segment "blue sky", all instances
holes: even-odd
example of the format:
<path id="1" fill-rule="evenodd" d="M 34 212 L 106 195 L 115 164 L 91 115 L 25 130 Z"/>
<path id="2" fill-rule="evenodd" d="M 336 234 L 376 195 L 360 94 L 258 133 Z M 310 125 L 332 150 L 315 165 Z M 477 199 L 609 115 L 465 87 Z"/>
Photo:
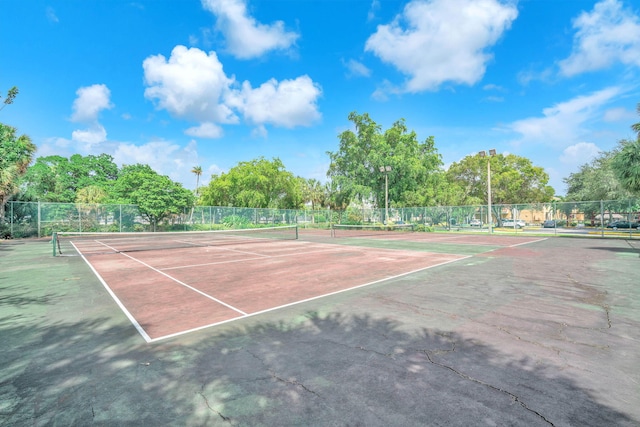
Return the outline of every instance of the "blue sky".
<path id="1" fill-rule="evenodd" d="M 338 150 L 338 133 L 350 128 L 349 112 L 367 113 L 385 129 L 402 117 L 421 141 L 432 135 L 446 166 L 470 154 L 490 148 L 527 157 L 547 171 L 558 194 L 564 194 L 563 178 L 602 151 L 613 149 L 619 140 L 635 137 L 629 126 L 640 121 L 635 109 L 640 100 L 640 4 L 627 0 L 502 0 L 148 0 L 0 0 L 0 47 L 0 91 L 3 97 L 12 85 L 21 91 L 13 104 L 0 111 L 0 121 L 30 136 L 39 149 L 35 156 L 109 153 L 118 164 L 145 163 L 189 188 L 196 186 L 192 168 L 201 165 L 205 183 L 213 173 L 225 172 L 241 161 L 279 157 L 293 174 L 325 181 L 329 162 L 326 152 Z"/>

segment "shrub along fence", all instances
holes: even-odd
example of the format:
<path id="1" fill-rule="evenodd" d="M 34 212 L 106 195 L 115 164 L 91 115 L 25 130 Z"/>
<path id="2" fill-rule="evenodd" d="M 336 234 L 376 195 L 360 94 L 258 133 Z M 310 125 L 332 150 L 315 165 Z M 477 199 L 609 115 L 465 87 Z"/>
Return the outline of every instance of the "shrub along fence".
<path id="1" fill-rule="evenodd" d="M 174 231 L 205 230 L 262 227 L 284 224 L 296 224 L 303 228 L 329 228 L 331 224 L 415 224 L 418 231 L 457 231 L 466 230 L 487 231 L 489 219 L 487 205 L 467 206 L 446 206 L 403 208 L 392 208 L 388 210 L 389 218 L 385 218 L 386 210 L 355 206 L 343 211 L 302 209 L 296 210 L 203 206 L 196 206 L 179 213 L 168 214 L 155 224 L 136 205 L 106 204 L 82 204 L 10 201 L 5 206 L 5 215 L 0 220 L 0 237 L 48 237 L 55 231 L 97 232 Z M 590 231 L 594 235 L 606 235 L 606 231 L 626 231 L 629 237 L 640 238 L 640 199 L 581 202 L 563 202 L 493 205 L 491 216 L 492 227 L 501 232 L 553 228 L 556 234 Z"/>

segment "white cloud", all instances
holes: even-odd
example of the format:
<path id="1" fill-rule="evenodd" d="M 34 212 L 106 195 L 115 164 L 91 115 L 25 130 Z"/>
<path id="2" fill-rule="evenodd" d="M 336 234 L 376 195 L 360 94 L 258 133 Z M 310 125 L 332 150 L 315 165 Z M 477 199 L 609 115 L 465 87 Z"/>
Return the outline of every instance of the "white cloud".
<path id="1" fill-rule="evenodd" d="M 489 96 L 485 98 L 486 101 L 491 102 L 504 102 L 504 97 L 496 96 Z"/>
<path id="2" fill-rule="evenodd" d="M 633 66 L 640 67 L 640 18 L 631 11 L 623 9 L 621 1 L 615 0 L 603 0 L 595 5 L 591 12 L 583 12 L 573 22 L 573 27 L 576 31 L 572 53 L 568 58 L 559 62 L 561 74 L 571 76 L 585 72 L 608 68 L 616 62 Z"/>
<path id="3" fill-rule="evenodd" d="M 97 121 L 99 113 L 103 110 L 112 108 L 113 106 L 110 101 L 110 91 L 106 85 L 102 84 L 96 84 L 91 86 L 82 87 L 75 92 L 77 96 L 73 103 L 71 121 L 76 122 L 92 123 Z"/>
<path id="4" fill-rule="evenodd" d="M 368 10 L 367 20 L 370 21 L 374 20 L 376 17 L 377 12 L 380 10 L 380 0 L 372 0 L 372 2 L 369 11 Z"/>
<path id="5" fill-rule="evenodd" d="M 519 14 L 514 3 L 502 3 L 497 0 L 438 0 L 422 1 L 414 0 L 407 4 L 402 14 L 396 17 L 390 24 L 378 26 L 377 30 L 366 42 L 365 50 L 372 52 L 383 61 L 389 63 L 408 76 L 404 91 L 413 92 L 436 89 L 445 82 L 473 85 L 484 76 L 487 63 L 493 56 L 485 51 L 495 44 Z"/>
<path id="6" fill-rule="evenodd" d="M 126 143 L 120 143 L 115 146 L 112 155 L 116 164 L 123 165 L 125 164 L 130 165 L 138 163 L 146 164 L 159 173 L 164 175 L 168 175 L 172 180 L 188 184 L 191 180 L 190 173 L 191 168 L 201 162 L 198 158 L 196 141 L 192 141 L 185 147 L 163 140 L 157 140 L 141 145 L 137 145 Z"/>
<path id="7" fill-rule="evenodd" d="M 53 23 L 58 23 L 59 21 L 54 9 L 51 7 L 47 7 L 46 10 L 46 16 L 49 21 Z"/>
<path id="8" fill-rule="evenodd" d="M 223 131 L 221 127 L 213 123 L 209 122 L 205 122 L 197 126 L 186 129 L 184 133 L 187 135 L 195 137 L 215 139 L 223 136 Z"/>
<path id="9" fill-rule="evenodd" d="M 541 70 L 533 70 L 533 69 L 522 71 L 517 74 L 517 79 L 519 83 L 523 86 L 527 86 L 530 82 L 535 81 L 551 81 L 553 76 L 555 73 L 553 67 L 547 67 Z"/>
<path id="10" fill-rule="evenodd" d="M 348 71 L 347 75 L 350 77 L 369 77 L 371 74 L 371 70 L 364 65 L 360 62 L 353 59 L 346 61 L 342 60 L 344 65 Z"/>
<path id="11" fill-rule="evenodd" d="M 521 135 L 521 139 L 516 143 L 532 143 L 563 147 L 576 143 L 583 134 L 590 121 L 596 118 L 600 118 L 602 108 L 622 91 L 616 87 L 610 87 L 588 95 L 580 96 L 548 108 L 543 109 L 543 117 L 533 117 L 516 121 L 508 125 L 507 128 Z"/>
<path id="12" fill-rule="evenodd" d="M 483 90 L 489 91 L 492 90 L 500 92 L 506 92 L 506 89 L 502 86 L 494 84 L 487 84 L 483 86 Z"/>
<path id="13" fill-rule="evenodd" d="M 104 127 L 100 124 L 96 124 L 91 127 L 87 129 L 83 130 L 74 130 L 72 133 L 72 141 L 85 145 L 85 151 L 90 146 L 106 141 L 107 137 L 107 133 Z"/>
<path id="14" fill-rule="evenodd" d="M 268 132 L 265 127 L 264 125 L 259 125 L 252 130 L 251 135 L 254 138 L 265 138 L 268 136 Z"/>
<path id="15" fill-rule="evenodd" d="M 562 154 L 560 157 L 560 161 L 565 164 L 571 166 L 578 166 L 589 162 L 596 157 L 601 151 L 599 147 L 592 143 L 584 142 L 580 142 L 564 149 Z"/>
<path id="16" fill-rule="evenodd" d="M 307 126 L 320 119 L 321 116 L 317 108 L 317 101 L 322 92 L 320 87 L 305 75 L 292 80 L 284 80 L 279 82 L 272 78 L 257 88 L 253 89 L 250 83 L 246 81 L 242 84 L 242 89 L 234 94 L 233 105 L 242 112 L 246 121 L 253 124 L 260 125 L 269 123 L 278 126 L 289 128 L 300 126 Z"/>
<path id="17" fill-rule="evenodd" d="M 148 86 L 144 93 L 146 98 L 157 102 L 157 106 L 180 118 L 194 119 L 204 122 L 227 123 L 236 123 L 238 120 L 234 113 L 223 103 L 233 79 L 226 76 L 215 52 L 206 53 L 199 49 L 178 45 L 172 51 L 171 56 L 168 60 L 162 55 L 150 56 L 144 60 L 143 65 L 145 81 Z"/>
<path id="18" fill-rule="evenodd" d="M 95 85 L 79 88 L 76 92 L 77 96 L 72 105 L 72 114 L 70 120 L 74 122 L 78 122 L 87 124 L 89 128 L 73 130 L 70 142 L 62 138 L 58 139 L 57 145 L 69 146 L 74 145 L 83 153 L 88 153 L 92 151 L 93 147 L 106 141 L 107 139 L 107 133 L 103 125 L 99 123 L 98 116 L 102 110 L 114 107 L 110 101 L 111 92 L 105 84 L 95 84 Z"/>
<path id="19" fill-rule="evenodd" d="M 634 112 L 621 107 L 619 108 L 613 108 L 605 111 L 602 119 L 606 122 L 617 122 L 629 120 L 633 120 L 636 116 Z"/>
<path id="20" fill-rule="evenodd" d="M 216 15 L 216 29 L 224 35 L 229 52 L 238 58 L 247 59 L 258 57 L 272 50 L 289 49 L 299 37 L 298 33 L 285 31 L 283 21 L 277 21 L 269 25 L 261 24 L 248 14 L 245 0 L 202 0 L 203 7 Z"/>
<path id="21" fill-rule="evenodd" d="M 241 113 L 248 123 L 259 125 L 269 124 L 290 128 L 309 125 L 320 118 L 317 106 L 317 100 L 321 94 L 321 88 L 306 75 L 295 79 L 279 81 L 271 79 L 253 90 L 250 82 L 246 81 L 238 88 L 235 84 L 235 79 L 226 76 L 215 52 L 206 53 L 199 49 L 176 46 L 168 60 L 162 55 L 148 57 L 143 64 L 147 86 L 144 96 L 157 102 L 158 108 L 165 109 L 175 117 L 198 121 L 200 124 L 185 131 L 187 135 L 210 138 L 222 137 L 222 129 L 216 124 L 236 124 L 240 121 L 237 113 Z"/>

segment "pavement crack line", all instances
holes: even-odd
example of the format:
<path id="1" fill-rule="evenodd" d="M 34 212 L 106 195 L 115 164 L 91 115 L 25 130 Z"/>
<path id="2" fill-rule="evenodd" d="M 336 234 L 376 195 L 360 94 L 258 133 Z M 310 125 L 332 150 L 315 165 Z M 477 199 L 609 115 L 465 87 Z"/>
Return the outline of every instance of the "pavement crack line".
<path id="1" fill-rule="evenodd" d="M 245 349 L 249 354 L 255 358 L 265 367 L 271 378 L 277 381 L 296 386 L 301 388 L 307 392 L 319 397 L 319 394 L 302 383 L 294 379 L 292 380 L 286 379 L 281 377 L 275 372 L 257 355 L 250 351 Z"/>
<path id="2" fill-rule="evenodd" d="M 555 426 L 554 424 L 540 413 L 529 407 L 520 398 L 520 397 L 506 390 L 472 377 L 459 371 L 452 367 L 436 361 L 432 358 L 432 355 L 437 354 L 450 353 L 455 351 L 455 343 L 453 343 L 453 347 L 450 349 L 420 350 L 426 355 L 429 362 L 444 369 L 447 369 L 462 378 L 468 380 L 504 394 L 508 396 L 526 410 L 534 414 L 551 426 Z"/>
<path id="3" fill-rule="evenodd" d="M 571 274 L 567 274 L 568 280 L 574 284 L 577 288 L 586 293 L 595 293 L 595 295 L 589 295 L 589 298 L 585 297 L 581 298 L 584 303 L 591 304 L 599 307 L 605 312 L 607 324 L 607 329 L 612 329 L 612 323 L 610 315 L 610 307 L 604 301 L 607 295 L 607 291 L 601 291 L 580 282 L 571 276 Z M 601 330 L 605 328 L 595 328 Z"/>
<path id="4" fill-rule="evenodd" d="M 385 357 L 390 358 L 393 360 L 396 360 L 396 356 L 395 358 L 396 353 L 392 352 L 393 353 L 385 353 L 374 350 L 361 346 L 356 346 L 355 349 L 375 354 Z"/>
<path id="5" fill-rule="evenodd" d="M 203 399 L 205 403 L 209 410 L 219 416 L 223 421 L 227 422 L 231 422 L 231 418 L 225 416 L 220 412 L 215 409 L 210 405 L 208 400 L 204 393 L 203 393 L 205 385 L 203 384 L 201 389 L 198 393 Z"/>

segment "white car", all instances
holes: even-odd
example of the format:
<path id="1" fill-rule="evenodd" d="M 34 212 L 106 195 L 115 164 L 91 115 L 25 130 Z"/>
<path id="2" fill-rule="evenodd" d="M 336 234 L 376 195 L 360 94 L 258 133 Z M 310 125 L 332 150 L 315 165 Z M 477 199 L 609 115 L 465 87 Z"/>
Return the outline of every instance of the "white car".
<path id="1" fill-rule="evenodd" d="M 470 224 L 471 227 L 480 227 L 482 226 L 482 222 L 481 221 L 477 219 L 472 219 L 474 220 L 471 220 L 469 224 Z"/>
<path id="2" fill-rule="evenodd" d="M 523 228 L 527 225 L 526 224 L 523 220 L 516 220 L 506 219 L 502 221 L 502 226 L 504 227 L 519 228 Z"/>

